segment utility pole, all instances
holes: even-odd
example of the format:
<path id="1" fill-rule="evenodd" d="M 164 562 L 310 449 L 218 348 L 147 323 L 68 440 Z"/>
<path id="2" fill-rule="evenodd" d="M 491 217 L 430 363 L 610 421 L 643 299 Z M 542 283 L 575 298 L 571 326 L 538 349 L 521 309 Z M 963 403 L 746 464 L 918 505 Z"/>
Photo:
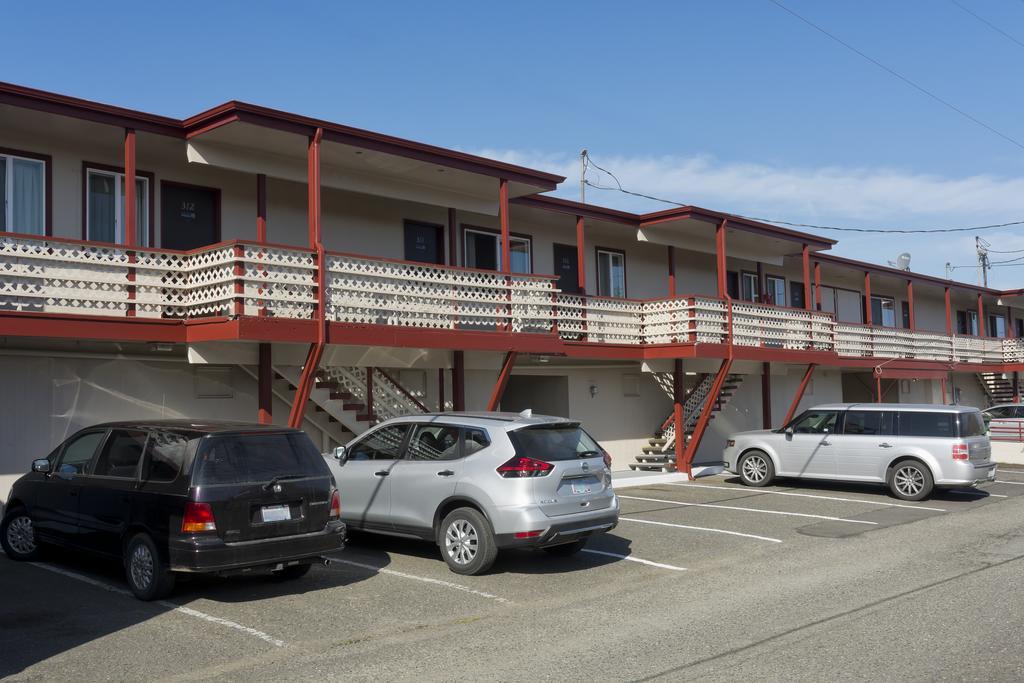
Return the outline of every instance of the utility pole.
<path id="1" fill-rule="evenodd" d="M 976 237 L 976 249 L 978 261 L 979 275 L 980 282 L 983 286 L 988 287 L 987 271 L 990 266 L 988 256 L 987 248 L 991 244 L 977 236 Z"/>
<path id="2" fill-rule="evenodd" d="M 585 203 L 585 191 L 586 181 L 585 177 L 587 162 L 588 151 L 584 148 L 580 153 L 580 177 L 579 181 L 580 189 L 580 203 Z"/>

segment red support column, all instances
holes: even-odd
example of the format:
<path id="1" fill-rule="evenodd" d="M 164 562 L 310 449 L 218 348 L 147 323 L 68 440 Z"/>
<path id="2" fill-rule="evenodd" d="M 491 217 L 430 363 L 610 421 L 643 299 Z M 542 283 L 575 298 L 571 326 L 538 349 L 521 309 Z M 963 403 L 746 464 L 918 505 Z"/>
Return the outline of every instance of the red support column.
<path id="1" fill-rule="evenodd" d="M 256 176 L 257 185 L 256 194 L 257 211 L 256 220 L 256 240 L 261 243 L 267 242 L 267 213 L 266 190 L 266 175 L 261 173 Z"/>
<path id="2" fill-rule="evenodd" d="M 793 418 L 805 391 L 811 379 L 816 364 L 812 363 L 807 368 L 784 420 L 783 424 L 788 424 Z"/>
<path id="3" fill-rule="evenodd" d="M 943 377 L 940 382 L 942 397 L 942 404 L 948 404 L 947 393 L 947 380 Z"/>
<path id="4" fill-rule="evenodd" d="M 448 247 L 448 258 L 447 263 L 450 265 L 457 265 L 457 214 L 455 208 L 448 208 L 447 213 Z"/>
<path id="5" fill-rule="evenodd" d="M 732 358 L 725 358 L 722 363 L 707 397 L 684 453 L 682 462 L 677 462 L 677 470 L 686 472 L 689 479 L 693 480 L 692 471 L 692 463 L 708 424 L 713 410 L 720 397 L 721 390 L 733 362 Z"/>
<path id="6" fill-rule="evenodd" d="M 273 410 L 273 377 L 271 344 L 261 343 L 259 347 L 258 382 L 258 422 L 262 424 L 273 424 L 272 414 Z"/>
<path id="7" fill-rule="evenodd" d="M 882 403 L 882 396 L 881 379 L 881 375 L 876 375 L 876 403 Z"/>
<path id="8" fill-rule="evenodd" d="M 1012 307 L 1006 305 L 1006 337 L 1009 339 L 1014 339 L 1016 336 L 1014 328 L 1014 323 L 1013 316 Z"/>
<path id="9" fill-rule="evenodd" d="M 443 368 L 439 368 L 438 373 L 438 411 L 441 412 L 445 411 L 445 373 Z"/>
<path id="10" fill-rule="evenodd" d="M 578 215 L 576 218 L 576 240 L 577 252 L 578 286 L 580 294 L 585 294 L 586 288 L 585 257 L 585 224 L 583 216 Z"/>
<path id="11" fill-rule="evenodd" d="M 465 382 L 464 351 L 458 350 L 453 351 L 452 366 L 452 382 L 453 410 L 458 411 L 463 411 L 466 409 L 465 402 Z"/>
<path id="12" fill-rule="evenodd" d="M 865 323 L 872 326 L 873 320 L 872 321 L 871 286 L 870 273 L 866 271 L 864 274 L 864 283 L 865 297 L 864 301 L 865 317 Z"/>
<path id="13" fill-rule="evenodd" d="M 675 248 L 670 245 L 667 249 L 668 286 L 668 298 L 675 298 L 677 294 L 676 271 L 676 267 Z"/>
<path id="14" fill-rule="evenodd" d="M 136 204 L 136 130 L 126 127 L 124 138 L 124 225 L 125 229 L 124 236 L 124 243 L 130 247 L 138 245 Z"/>
<path id="15" fill-rule="evenodd" d="M 499 212 L 502 272 L 507 273 L 511 273 L 510 251 L 509 197 L 508 181 L 505 179 L 499 179 Z"/>
<path id="16" fill-rule="evenodd" d="M 810 274 L 809 247 L 807 244 L 802 244 L 802 260 L 803 278 L 804 294 L 805 310 L 812 310 Z M 785 305 L 786 302 L 776 302 L 776 305 Z M 818 274 L 816 268 L 816 276 Z"/>
<path id="17" fill-rule="evenodd" d="M 907 296 L 909 316 L 909 329 L 912 331 L 916 330 L 913 282 L 909 279 L 907 282 Z"/>
<path id="18" fill-rule="evenodd" d="M 367 418 L 372 424 L 374 421 L 374 390 L 373 386 L 374 376 L 374 367 L 368 367 L 365 369 L 366 373 L 366 384 L 365 389 L 366 393 L 365 408 Z"/>
<path id="19" fill-rule="evenodd" d="M 518 354 L 516 351 L 509 351 L 506 355 L 497 380 L 492 392 L 487 409 L 489 411 L 496 411 L 499 405 Z"/>
<path id="20" fill-rule="evenodd" d="M 760 303 L 765 301 L 765 297 L 767 293 L 765 275 L 762 261 L 758 261 L 755 267 L 757 284 L 757 293 L 754 298 L 755 302 Z"/>
<path id="21" fill-rule="evenodd" d="M 673 380 L 673 422 L 675 433 L 674 454 L 678 468 L 684 461 L 686 442 L 683 420 L 683 405 L 685 401 L 683 385 L 684 372 L 682 359 L 675 359 L 674 363 Z"/>
<path id="22" fill-rule="evenodd" d="M 727 270 L 726 237 L 727 219 L 723 219 L 716 227 L 715 235 L 716 247 L 717 293 L 719 298 L 726 298 L 728 290 L 727 283 Z"/>
<path id="23" fill-rule="evenodd" d="M 307 179 L 309 247 L 315 249 L 317 244 L 321 242 L 321 221 L 320 150 L 323 131 L 318 128 L 313 136 L 309 138 L 307 153 Z"/>
<path id="24" fill-rule="evenodd" d="M 822 298 L 821 269 L 820 262 L 816 262 L 814 268 L 814 279 L 815 285 L 814 290 L 815 310 L 822 311 Z"/>
<path id="25" fill-rule="evenodd" d="M 945 287 L 944 292 L 945 312 L 946 334 L 950 336 L 953 335 L 951 305 L 951 293 L 949 287 Z"/>
<path id="26" fill-rule="evenodd" d="M 983 301 L 981 292 L 977 296 L 977 305 L 978 327 L 978 337 L 987 337 L 987 327 L 985 323 Z"/>
<path id="27" fill-rule="evenodd" d="M 762 384 L 761 388 L 762 412 L 762 429 L 772 429 L 771 394 L 771 386 L 770 363 L 765 361 L 762 366 Z"/>

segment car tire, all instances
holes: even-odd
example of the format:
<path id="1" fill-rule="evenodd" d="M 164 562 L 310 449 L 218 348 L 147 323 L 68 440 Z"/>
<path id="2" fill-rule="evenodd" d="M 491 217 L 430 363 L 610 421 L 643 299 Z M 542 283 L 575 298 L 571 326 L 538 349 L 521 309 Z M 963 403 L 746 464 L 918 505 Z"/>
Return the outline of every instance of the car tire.
<path id="1" fill-rule="evenodd" d="M 300 579 L 308 574 L 312 566 L 312 563 L 302 563 L 304 564 L 291 565 L 272 573 L 272 578 L 276 581 L 287 581 Z"/>
<path id="2" fill-rule="evenodd" d="M 770 457 L 762 451 L 754 450 L 743 455 L 738 462 L 737 469 L 742 483 L 747 486 L 756 487 L 763 487 L 768 485 L 773 481 L 775 474 L 773 462 Z"/>
<path id="3" fill-rule="evenodd" d="M 566 557 L 574 555 L 581 551 L 586 544 L 586 540 L 582 539 L 569 543 L 553 546 L 544 547 L 543 550 L 551 555 L 559 557 Z"/>
<path id="4" fill-rule="evenodd" d="M 124 561 L 127 582 L 133 594 L 140 600 L 151 601 L 163 598 L 172 591 L 175 583 L 175 577 L 161 557 L 155 543 L 148 534 L 140 533 L 132 537 L 126 546 Z"/>
<path id="5" fill-rule="evenodd" d="M 488 521 L 478 510 L 463 506 L 447 514 L 439 527 L 437 541 L 444 559 L 452 572 L 464 575 L 476 575 L 487 571 L 494 563 L 498 550 L 492 529 Z"/>
<path id="6" fill-rule="evenodd" d="M 9 559 L 20 561 L 30 561 L 38 559 L 41 554 L 41 548 L 36 536 L 31 518 L 24 508 L 18 507 L 7 512 L 0 524 L 0 545 Z"/>
<path id="7" fill-rule="evenodd" d="M 910 501 L 919 501 L 928 497 L 934 489 L 934 482 L 929 467 L 917 460 L 907 459 L 898 462 L 891 467 L 887 474 L 887 484 L 892 494 L 898 499 Z"/>

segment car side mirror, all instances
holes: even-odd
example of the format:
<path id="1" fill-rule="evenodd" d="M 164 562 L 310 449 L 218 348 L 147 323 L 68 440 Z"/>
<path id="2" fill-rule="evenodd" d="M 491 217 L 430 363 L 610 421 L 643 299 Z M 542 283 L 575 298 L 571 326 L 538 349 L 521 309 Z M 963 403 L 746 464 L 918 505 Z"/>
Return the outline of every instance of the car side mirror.
<path id="1" fill-rule="evenodd" d="M 347 461 L 348 457 L 347 451 L 345 446 L 339 446 L 334 449 L 333 455 L 334 459 L 342 465 Z"/>
<path id="2" fill-rule="evenodd" d="M 795 433 L 793 428 L 791 427 L 787 427 L 784 431 L 785 435 L 788 437 L 792 437 L 794 433 Z"/>
<path id="3" fill-rule="evenodd" d="M 51 472 L 51 465 L 49 460 L 45 458 L 33 460 L 32 467 L 32 471 L 47 474 Z"/>

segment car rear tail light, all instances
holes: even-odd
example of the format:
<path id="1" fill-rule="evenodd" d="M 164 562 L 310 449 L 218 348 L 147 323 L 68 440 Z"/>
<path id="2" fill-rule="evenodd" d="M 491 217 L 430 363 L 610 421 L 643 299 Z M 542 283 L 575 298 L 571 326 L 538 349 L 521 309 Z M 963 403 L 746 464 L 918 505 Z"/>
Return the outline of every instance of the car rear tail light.
<path id="1" fill-rule="evenodd" d="M 952 460 L 969 460 L 969 450 L 967 444 L 954 444 L 952 447 Z"/>
<path id="2" fill-rule="evenodd" d="M 520 457 L 516 456 L 509 460 L 495 470 L 503 477 L 508 478 L 517 478 L 546 476 L 553 469 L 553 465 L 549 463 L 526 457 Z"/>
<path id="3" fill-rule="evenodd" d="M 339 519 L 341 515 L 341 507 L 340 494 L 337 489 L 333 489 L 332 492 L 330 504 L 330 511 L 329 515 L 330 519 Z"/>
<path id="4" fill-rule="evenodd" d="M 606 451 L 602 451 L 602 455 L 604 464 L 606 468 L 610 469 L 612 465 L 612 459 L 610 455 Z"/>
<path id="5" fill-rule="evenodd" d="M 187 502 L 182 520 L 181 531 L 184 533 L 195 533 L 211 531 L 216 531 L 216 526 L 212 508 L 208 503 Z"/>
<path id="6" fill-rule="evenodd" d="M 540 536 L 543 532 L 543 530 L 536 530 L 534 531 L 518 532 L 514 533 L 514 538 L 519 539 L 535 538 Z"/>

